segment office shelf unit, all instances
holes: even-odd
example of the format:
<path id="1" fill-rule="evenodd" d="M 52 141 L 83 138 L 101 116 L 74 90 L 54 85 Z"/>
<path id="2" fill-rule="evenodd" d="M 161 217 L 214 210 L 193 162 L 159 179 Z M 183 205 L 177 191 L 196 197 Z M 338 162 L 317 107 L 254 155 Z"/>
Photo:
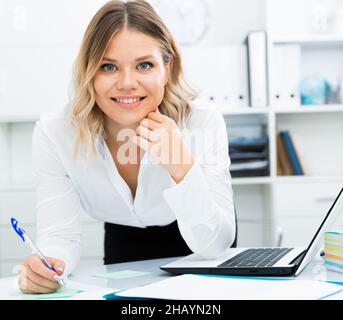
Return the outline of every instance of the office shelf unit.
<path id="1" fill-rule="evenodd" d="M 319 73 L 330 80 L 335 80 L 339 76 L 343 79 L 343 33 L 338 34 L 333 29 L 325 34 L 313 32 L 309 27 L 311 15 L 320 3 L 312 0 L 298 1 L 294 0 L 286 1 L 266 0 L 266 29 L 268 37 L 268 76 L 269 98 L 268 115 L 270 162 L 269 192 L 270 216 L 273 221 L 270 238 L 274 240 L 277 232 L 277 226 L 282 228 L 283 232 L 282 246 L 307 245 L 314 231 L 329 208 L 338 192 L 343 186 L 343 104 L 321 105 L 309 106 L 289 104 L 279 105 L 273 103 L 275 91 L 276 76 L 284 77 L 284 75 L 275 73 L 273 60 L 277 46 L 289 44 L 295 44 L 299 46 L 301 51 L 300 73 L 302 77 L 315 73 Z M 282 130 L 289 130 L 292 136 L 305 172 L 304 176 L 277 176 L 277 148 L 276 139 L 277 133 Z M 328 1 L 320 4 L 327 7 L 329 12 L 335 12 L 334 8 L 341 3 L 337 1 Z M 342 219 L 338 219 L 337 224 L 341 224 Z"/>
<path id="2" fill-rule="evenodd" d="M 310 22 L 319 6 L 325 6 L 330 14 L 334 16 L 335 8 L 343 3 L 333 0 L 322 2 L 314 0 L 297 1 L 265 0 L 267 41 L 269 105 L 257 108 L 244 106 L 238 107 L 221 105 L 217 106 L 222 112 L 226 120 L 229 136 L 234 126 L 265 123 L 269 140 L 269 156 L 270 174 L 265 177 L 236 178 L 232 180 L 239 221 L 244 224 L 255 221 L 255 227 L 260 223 L 261 242 L 249 242 L 249 236 L 240 245 L 273 245 L 280 244 L 286 246 L 307 245 L 343 184 L 343 104 L 331 104 L 307 106 L 293 103 L 274 103 L 276 76 L 284 77 L 273 70 L 276 47 L 292 44 L 300 47 L 301 56 L 300 71 L 301 78 L 318 72 L 332 82 L 338 77 L 343 78 L 343 30 L 335 31 L 333 26 L 325 33 L 312 31 Z M 305 174 L 301 176 L 278 176 L 277 171 L 277 148 L 276 137 L 280 130 L 290 130 Z M 343 217 L 338 219 L 337 225 L 343 224 Z"/>

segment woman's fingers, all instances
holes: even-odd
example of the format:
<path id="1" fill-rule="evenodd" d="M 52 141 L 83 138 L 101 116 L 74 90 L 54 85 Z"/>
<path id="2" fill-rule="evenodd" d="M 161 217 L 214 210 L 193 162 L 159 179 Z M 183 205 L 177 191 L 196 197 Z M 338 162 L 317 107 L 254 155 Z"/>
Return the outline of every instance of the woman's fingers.
<path id="1" fill-rule="evenodd" d="M 140 126 L 137 127 L 136 132 L 138 135 L 152 142 L 156 141 L 158 137 L 156 133 L 152 130 L 146 127 L 140 125 Z"/>
<path id="2" fill-rule="evenodd" d="M 146 127 L 152 129 L 150 130 L 154 130 L 157 129 L 161 127 L 161 123 L 158 122 L 152 119 L 148 118 L 144 118 L 141 122 L 140 120 L 140 126 Z"/>
<path id="3" fill-rule="evenodd" d="M 25 279 L 21 278 L 20 278 L 19 282 L 19 286 L 20 290 L 24 293 L 51 293 L 57 290 L 45 287 L 33 282 L 33 281 L 26 277 Z"/>
<path id="4" fill-rule="evenodd" d="M 22 274 L 19 277 L 19 283 L 18 281 L 19 288 L 22 293 L 29 294 L 33 294 L 34 292 L 29 289 L 28 286 L 28 280 L 26 276 Z"/>
<path id="5" fill-rule="evenodd" d="M 63 261 L 56 259 L 47 257 L 50 264 L 55 268 L 56 272 L 51 270 L 43 263 L 39 257 L 35 255 L 31 255 L 23 262 L 21 271 L 19 279 L 19 286 L 20 290 L 24 293 L 49 293 L 54 292 L 59 289 L 59 283 L 55 279 L 63 274 L 65 267 L 65 265 Z"/>
<path id="6" fill-rule="evenodd" d="M 62 261 L 61 260 L 49 257 L 47 257 L 48 260 L 52 267 L 54 267 L 54 268 L 60 277 L 64 272 L 65 268 L 65 263 Z"/>
<path id="7" fill-rule="evenodd" d="M 134 136 L 132 139 L 133 143 L 134 143 L 142 149 L 147 152 L 149 152 L 150 146 L 150 142 L 146 139 L 142 137 L 138 136 Z"/>
<path id="8" fill-rule="evenodd" d="M 29 265 L 32 270 L 36 273 L 44 278 L 54 281 L 54 277 L 56 274 L 55 272 L 46 267 L 39 257 L 34 255 L 28 262 Z"/>
<path id="9" fill-rule="evenodd" d="M 55 290 L 57 290 L 59 287 L 59 283 L 53 280 L 47 279 L 33 271 L 29 265 L 24 265 L 24 266 L 26 269 L 27 278 L 31 280 L 34 283 L 40 286 Z"/>

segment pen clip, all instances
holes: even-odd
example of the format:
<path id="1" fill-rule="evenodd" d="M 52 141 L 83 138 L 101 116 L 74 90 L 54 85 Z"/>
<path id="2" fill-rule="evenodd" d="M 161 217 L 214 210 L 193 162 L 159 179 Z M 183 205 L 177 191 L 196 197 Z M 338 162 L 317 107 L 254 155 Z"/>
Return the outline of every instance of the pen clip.
<path id="1" fill-rule="evenodd" d="M 24 242 L 25 242 L 25 238 L 24 235 L 25 231 L 18 226 L 18 222 L 15 218 L 11 218 L 11 224 L 13 228 L 18 235 L 23 241 Z"/>

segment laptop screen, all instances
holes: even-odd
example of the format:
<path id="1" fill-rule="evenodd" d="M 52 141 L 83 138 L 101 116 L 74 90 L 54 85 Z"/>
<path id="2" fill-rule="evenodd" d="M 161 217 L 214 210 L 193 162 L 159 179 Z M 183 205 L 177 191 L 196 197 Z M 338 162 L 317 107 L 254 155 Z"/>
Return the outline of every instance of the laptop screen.
<path id="1" fill-rule="evenodd" d="M 339 193 L 322 222 L 316 233 L 312 239 L 308 247 L 305 252 L 306 252 L 297 270 L 296 274 L 298 274 L 311 260 L 316 253 L 317 253 L 322 242 L 322 237 L 325 231 L 332 226 L 332 225 L 336 220 L 339 215 L 343 212 L 343 187 Z"/>

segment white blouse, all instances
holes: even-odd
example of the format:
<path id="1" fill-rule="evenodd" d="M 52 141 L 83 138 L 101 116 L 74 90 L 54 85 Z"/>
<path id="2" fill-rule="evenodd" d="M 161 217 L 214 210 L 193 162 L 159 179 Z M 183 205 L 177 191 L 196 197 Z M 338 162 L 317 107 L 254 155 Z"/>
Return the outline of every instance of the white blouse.
<path id="1" fill-rule="evenodd" d="M 192 152 L 195 162 L 182 181 L 176 184 L 167 170 L 158 164 L 146 151 L 140 165 L 136 195 L 134 201 L 129 187 L 119 173 L 104 139 L 98 139 L 96 145 L 97 155 L 87 160 L 85 147 L 76 159 L 73 158 L 74 132 L 72 127 L 67 121 L 68 106 L 61 110 L 44 113 L 36 124 L 33 136 L 33 168 L 37 185 L 37 244 L 45 255 L 62 259 L 66 264 L 65 275 L 73 272 L 80 258 L 81 234 L 81 211 L 100 221 L 143 228 L 150 226 L 164 226 L 177 220 L 181 235 L 191 250 L 205 258 L 215 258 L 234 242 L 235 234 L 235 219 L 230 175 L 229 171 L 228 140 L 225 123 L 222 113 L 199 100 L 193 103 L 193 110 L 186 129 L 181 130 L 185 142 Z M 94 241 L 103 241 L 103 239 L 94 239 Z"/>

